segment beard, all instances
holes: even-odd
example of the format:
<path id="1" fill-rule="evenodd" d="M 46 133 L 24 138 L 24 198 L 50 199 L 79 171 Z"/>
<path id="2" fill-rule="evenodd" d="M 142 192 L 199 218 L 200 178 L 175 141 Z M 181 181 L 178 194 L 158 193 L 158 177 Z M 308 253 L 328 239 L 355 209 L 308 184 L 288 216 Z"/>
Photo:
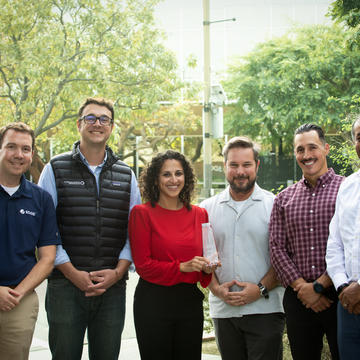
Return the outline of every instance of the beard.
<path id="1" fill-rule="evenodd" d="M 230 181 L 228 180 L 230 187 L 235 193 L 243 193 L 245 194 L 252 190 L 255 184 L 257 178 L 251 179 L 247 175 L 246 177 L 242 176 L 241 177 L 237 177 L 232 179 L 232 181 Z M 248 181 L 244 185 L 240 185 L 240 186 L 235 183 L 236 182 L 234 181 L 238 179 L 247 179 Z"/>

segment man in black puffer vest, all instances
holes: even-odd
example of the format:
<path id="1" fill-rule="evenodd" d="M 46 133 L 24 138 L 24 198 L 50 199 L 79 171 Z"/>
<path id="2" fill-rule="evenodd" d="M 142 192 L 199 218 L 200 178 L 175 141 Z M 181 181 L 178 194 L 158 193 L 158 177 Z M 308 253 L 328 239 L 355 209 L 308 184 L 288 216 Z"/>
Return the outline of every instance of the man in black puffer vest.
<path id="1" fill-rule="evenodd" d="M 114 108 L 108 100 L 89 97 L 80 108 L 77 124 L 81 139 L 74 144 L 72 151 L 56 156 L 45 166 L 38 183 L 52 195 L 56 207 L 58 224 L 63 246 L 58 246 L 55 263 L 56 267 L 49 278 L 46 297 L 46 308 L 49 326 L 49 343 L 53 360 L 81 360 L 84 337 L 87 328 L 89 356 L 91 360 L 118 359 L 125 314 L 125 291 L 128 268 L 132 261 L 127 232 L 129 210 L 141 201 L 139 191 L 135 177 L 130 168 L 116 157 L 106 143 L 114 127 Z"/>

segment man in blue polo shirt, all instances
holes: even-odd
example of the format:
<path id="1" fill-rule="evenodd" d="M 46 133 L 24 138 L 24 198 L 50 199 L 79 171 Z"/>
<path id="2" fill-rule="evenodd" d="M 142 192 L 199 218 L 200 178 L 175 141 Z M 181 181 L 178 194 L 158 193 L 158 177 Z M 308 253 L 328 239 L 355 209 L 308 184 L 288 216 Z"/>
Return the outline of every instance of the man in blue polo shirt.
<path id="1" fill-rule="evenodd" d="M 22 123 L 12 123 L 0 129 L 0 356 L 2 360 L 17 360 L 28 359 L 29 352 L 38 311 L 38 298 L 34 290 L 48 275 L 52 270 L 56 252 L 56 245 L 60 243 L 56 221 L 55 209 L 50 194 L 25 179 L 24 174 L 30 167 L 32 160 L 34 145 L 34 133 L 30 127 Z M 36 247 L 38 251 L 38 261 L 36 258 L 35 251 Z"/>

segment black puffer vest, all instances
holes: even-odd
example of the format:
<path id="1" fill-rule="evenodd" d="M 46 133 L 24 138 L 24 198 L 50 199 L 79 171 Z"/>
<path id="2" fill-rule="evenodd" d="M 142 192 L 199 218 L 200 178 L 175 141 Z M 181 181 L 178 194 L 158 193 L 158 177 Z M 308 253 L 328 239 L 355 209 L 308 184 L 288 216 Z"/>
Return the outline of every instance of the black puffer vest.
<path id="1" fill-rule="evenodd" d="M 99 194 L 98 194 L 95 177 L 81 160 L 79 150 L 79 141 L 74 146 L 72 152 L 65 153 L 52 158 L 51 164 L 55 177 L 58 198 L 57 213 L 57 218 L 63 245 L 73 264 L 78 270 L 91 271 L 116 267 L 119 255 L 126 242 L 131 184 L 131 171 L 129 167 L 115 156 L 110 148 L 106 147 L 107 159 L 102 169 L 99 180 Z M 59 271 L 54 271 L 52 277 L 61 276 Z"/>

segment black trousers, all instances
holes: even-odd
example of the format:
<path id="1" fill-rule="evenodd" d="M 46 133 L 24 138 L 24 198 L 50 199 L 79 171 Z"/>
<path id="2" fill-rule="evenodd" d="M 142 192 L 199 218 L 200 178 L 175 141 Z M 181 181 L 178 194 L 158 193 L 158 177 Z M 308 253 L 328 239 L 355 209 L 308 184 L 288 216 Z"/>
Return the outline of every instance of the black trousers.
<path id="1" fill-rule="evenodd" d="M 221 354 L 222 360 L 281 360 L 283 351 L 282 338 L 285 322 L 285 317 L 283 313 L 272 313 L 268 314 L 261 314 L 245 315 L 240 317 L 228 318 L 213 318 L 216 336 L 217 345 Z"/>
<path id="2" fill-rule="evenodd" d="M 163 286 L 150 283 L 140 278 L 134 296 L 134 318 L 137 340 L 141 357 L 142 360 L 201 360 L 201 356 L 203 325 L 203 293 L 198 289 L 196 284 L 189 284 L 183 283 L 172 286 Z"/>
<path id="3" fill-rule="evenodd" d="M 286 314 L 287 335 L 289 339 L 292 356 L 294 360 L 321 360 L 321 354 L 323 346 L 323 337 L 326 335 L 332 357 L 335 360 L 339 359 L 337 340 L 337 295 L 334 287 L 325 295 L 333 301 L 332 305 L 328 309 L 318 313 L 306 308 L 297 297 L 297 293 L 289 286 L 285 292 L 283 300 L 284 309 Z"/>

